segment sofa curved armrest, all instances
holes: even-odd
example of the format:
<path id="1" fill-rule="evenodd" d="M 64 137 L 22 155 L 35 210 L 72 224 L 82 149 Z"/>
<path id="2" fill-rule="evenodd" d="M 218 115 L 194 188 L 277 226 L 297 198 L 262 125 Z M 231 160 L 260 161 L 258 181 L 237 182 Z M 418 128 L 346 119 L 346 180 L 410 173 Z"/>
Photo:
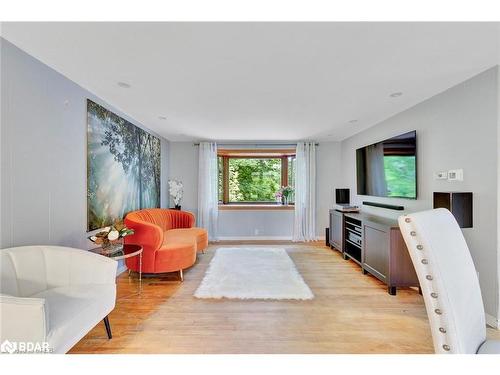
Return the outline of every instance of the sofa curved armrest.
<path id="1" fill-rule="evenodd" d="M 39 298 L 26 298 L 16 297 L 8 295 L 0 294 L 0 342 L 7 340 L 14 342 L 27 342 L 40 343 L 46 341 L 48 329 L 48 310 L 45 299 Z"/>
<path id="2" fill-rule="evenodd" d="M 134 234 L 125 237 L 125 243 L 136 244 L 140 244 L 143 248 L 143 253 L 150 252 L 154 252 L 158 250 L 163 243 L 164 232 L 159 226 L 147 221 L 141 220 L 134 218 L 126 217 L 124 222 L 127 227 L 134 230 Z"/>

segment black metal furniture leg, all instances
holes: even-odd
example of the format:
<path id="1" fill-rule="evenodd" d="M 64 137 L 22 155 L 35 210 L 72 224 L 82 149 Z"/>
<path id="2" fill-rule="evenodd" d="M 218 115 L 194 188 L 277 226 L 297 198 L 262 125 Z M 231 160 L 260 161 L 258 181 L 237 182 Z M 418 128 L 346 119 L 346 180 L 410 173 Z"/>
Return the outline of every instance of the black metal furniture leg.
<path id="1" fill-rule="evenodd" d="M 108 338 L 109 339 L 113 338 L 112 337 L 111 329 L 109 321 L 109 317 L 107 316 L 103 319 L 105 326 Z"/>
<path id="2" fill-rule="evenodd" d="M 397 288 L 392 286 L 389 286 L 388 289 L 388 293 L 391 295 L 396 295 L 396 292 Z"/>

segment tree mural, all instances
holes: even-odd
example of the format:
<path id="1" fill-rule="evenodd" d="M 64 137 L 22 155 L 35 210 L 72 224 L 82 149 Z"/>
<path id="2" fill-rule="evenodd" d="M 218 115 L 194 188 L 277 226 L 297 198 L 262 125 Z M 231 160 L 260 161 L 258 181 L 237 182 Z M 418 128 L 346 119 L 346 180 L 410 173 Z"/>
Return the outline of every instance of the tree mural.
<path id="1" fill-rule="evenodd" d="M 114 219 L 121 218 L 129 211 L 150 207 L 160 207 L 160 161 L 161 145 L 159 139 L 88 99 L 88 229 L 92 230 L 111 224 Z"/>

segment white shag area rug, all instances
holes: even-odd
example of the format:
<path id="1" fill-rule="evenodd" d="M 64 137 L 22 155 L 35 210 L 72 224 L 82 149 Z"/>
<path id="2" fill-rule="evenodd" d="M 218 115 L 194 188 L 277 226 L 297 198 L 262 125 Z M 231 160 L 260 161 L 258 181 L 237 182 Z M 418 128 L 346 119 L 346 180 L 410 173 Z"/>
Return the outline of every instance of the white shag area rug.
<path id="1" fill-rule="evenodd" d="M 309 300 L 315 297 L 297 270 L 292 260 L 284 248 L 218 248 L 200 285 L 193 296 L 200 298 L 209 298 L 218 299 L 222 298 L 239 299 L 277 299 Z"/>

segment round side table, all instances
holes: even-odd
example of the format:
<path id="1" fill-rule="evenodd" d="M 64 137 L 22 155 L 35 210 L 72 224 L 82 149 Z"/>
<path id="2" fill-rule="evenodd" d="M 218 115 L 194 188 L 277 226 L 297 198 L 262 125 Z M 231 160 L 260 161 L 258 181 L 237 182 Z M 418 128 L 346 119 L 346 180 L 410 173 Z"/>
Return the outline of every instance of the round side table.
<path id="1" fill-rule="evenodd" d="M 104 253 L 102 247 L 91 249 L 90 251 L 107 257 L 116 261 L 122 260 L 138 256 L 139 258 L 139 292 L 143 291 L 142 290 L 142 256 L 143 250 L 142 246 L 133 244 L 124 244 L 122 250 L 110 254 Z M 129 274 L 130 276 L 130 269 Z"/>

